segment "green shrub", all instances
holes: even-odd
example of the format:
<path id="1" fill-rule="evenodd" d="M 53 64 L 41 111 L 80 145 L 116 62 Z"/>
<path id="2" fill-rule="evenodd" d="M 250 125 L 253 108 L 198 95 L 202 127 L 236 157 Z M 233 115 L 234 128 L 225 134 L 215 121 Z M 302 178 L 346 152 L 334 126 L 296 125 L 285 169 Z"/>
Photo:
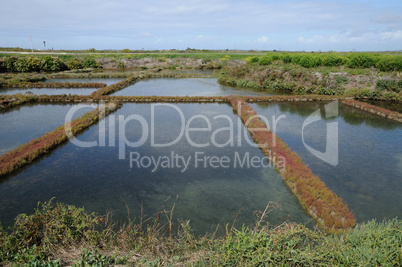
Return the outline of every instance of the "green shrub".
<path id="1" fill-rule="evenodd" d="M 319 56 L 311 55 L 304 55 L 302 56 L 301 56 L 298 63 L 302 66 L 308 68 L 314 68 L 319 66 L 322 65 L 322 60 Z"/>
<path id="2" fill-rule="evenodd" d="M 260 64 L 258 65 L 267 65 L 271 64 L 273 60 L 271 56 L 267 55 L 264 56 L 260 58 L 259 59 L 258 63 Z"/>
<path id="3" fill-rule="evenodd" d="M 268 53 L 267 56 L 271 57 L 272 61 L 279 60 L 281 59 L 281 54 L 279 53 Z"/>
<path id="4" fill-rule="evenodd" d="M 251 63 L 255 63 L 259 62 L 259 57 L 255 56 L 251 58 L 249 62 Z"/>
<path id="5" fill-rule="evenodd" d="M 343 84 L 347 84 L 349 83 L 349 79 L 346 77 L 342 76 L 338 75 L 340 76 L 336 76 L 336 83 L 339 85 Z"/>
<path id="6" fill-rule="evenodd" d="M 383 56 L 376 64 L 375 66 L 381 71 L 385 71 L 383 72 L 390 71 L 402 71 L 402 56 Z"/>
<path id="7" fill-rule="evenodd" d="M 369 95 L 369 97 L 374 99 L 381 98 L 383 94 L 382 93 L 382 92 L 375 90 L 373 91 L 371 91 Z"/>
<path id="8" fill-rule="evenodd" d="M 342 56 L 334 54 L 326 54 L 323 56 L 322 65 L 331 67 L 334 66 L 340 66 L 345 64 L 346 62 L 346 58 Z"/>
<path id="9" fill-rule="evenodd" d="M 104 255 L 95 250 L 90 251 L 86 250 L 83 251 L 81 259 L 76 261 L 73 267 L 86 266 L 107 266 L 122 265 L 127 263 L 127 258 L 125 257 L 118 258 L 116 257 L 112 257 Z"/>
<path id="10" fill-rule="evenodd" d="M 15 62 L 19 59 L 16 57 L 6 57 L 3 62 L 3 67 L 5 70 L 14 72 L 17 71 L 15 66 Z"/>
<path id="11" fill-rule="evenodd" d="M 68 69 L 73 70 L 78 69 L 82 69 L 83 67 L 82 62 L 75 58 L 70 59 L 67 63 L 67 65 Z"/>
<path id="12" fill-rule="evenodd" d="M 124 69 L 125 67 L 125 66 L 124 62 L 123 62 L 119 60 L 117 64 L 117 68 Z"/>
<path id="13" fill-rule="evenodd" d="M 292 61 L 292 56 L 289 54 L 282 54 L 282 61 L 285 63 L 291 63 Z"/>
<path id="14" fill-rule="evenodd" d="M 132 51 L 131 50 L 126 48 L 126 49 L 121 50 L 120 52 L 123 53 L 131 53 Z"/>
<path id="15" fill-rule="evenodd" d="M 274 82 L 267 87 L 270 89 L 276 91 L 282 91 L 293 92 L 295 90 L 296 86 L 295 84 L 287 84 Z"/>
<path id="16" fill-rule="evenodd" d="M 348 62 L 348 66 L 351 68 L 369 68 L 375 66 L 376 62 L 378 58 L 377 56 L 372 54 L 366 53 L 352 53 L 348 55 L 349 60 Z"/>
<path id="17" fill-rule="evenodd" d="M 300 94 L 305 94 L 307 90 L 306 89 L 304 86 L 298 86 L 294 91 L 295 93 Z"/>
<path id="18" fill-rule="evenodd" d="M 27 72 L 40 71 L 42 67 L 42 61 L 36 57 L 30 56 L 29 57 L 19 58 L 17 60 L 14 64 L 15 68 L 16 71 L 21 72 Z"/>
<path id="19" fill-rule="evenodd" d="M 396 101 L 401 101 L 401 98 L 397 96 L 399 95 L 394 92 L 386 92 L 384 93 L 383 94 L 383 98 L 387 99 L 385 100 Z"/>
<path id="20" fill-rule="evenodd" d="M 324 95 L 335 95 L 337 92 L 336 91 L 329 88 L 323 87 L 321 86 L 317 88 L 316 93 Z"/>
<path id="21" fill-rule="evenodd" d="M 85 68 L 91 68 L 98 69 L 102 68 L 102 65 L 98 62 L 93 59 L 94 58 L 89 58 L 84 61 L 83 66 Z"/>
<path id="22" fill-rule="evenodd" d="M 226 74 L 223 72 L 219 75 L 218 80 L 218 82 L 222 84 L 233 86 L 236 86 L 237 85 L 236 80 L 231 77 L 230 75 Z"/>
<path id="23" fill-rule="evenodd" d="M 46 56 L 42 59 L 42 63 L 41 70 L 50 71 L 60 71 L 68 69 L 67 68 L 67 66 L 60 58 L 56 57 Z"/>
<path id="24" fill-rule="evenodd" d="M 300 61 L 303 55 L 304 54 L 296 53 L 294 54 L 292 54 L 291 57 L 291 62 L 295 64 L 299 64 Z"/>
<path id="25" fill-rule="evenodd" d="M 381 91 L 387 90 L 388 91 L 392 91 L 398 93 L 402 91 L 402 80 L 387 80 L 381 79 L 383 80 L 378 80 L 377 83 L 376 88 Z"/>
<path id="26" fill-rule="evenodd" d="M 7 70 L 5 69 L 7 68 L 3 67 L 3 65 L 5 58 L 0 58 L 0 72 L 5 71 Z"/>

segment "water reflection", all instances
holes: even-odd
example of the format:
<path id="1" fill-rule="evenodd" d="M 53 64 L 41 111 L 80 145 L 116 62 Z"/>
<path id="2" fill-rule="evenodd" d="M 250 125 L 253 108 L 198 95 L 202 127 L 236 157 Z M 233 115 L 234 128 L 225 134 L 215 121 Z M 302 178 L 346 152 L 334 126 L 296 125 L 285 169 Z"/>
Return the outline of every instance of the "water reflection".
<path id="1" fill-rule="evenodd" d="M 57 78 L 55 79 L 49 79 L 44 81 L 44 83 L 69 83 L 67 82 L 74 83 L 103 83 L 107 85 L 111 85 L 112 84 L 117 83 L 123 80 L 125 78 L 75 78 L 71 79 L 71 78 L 66 79 L 62 78 Z"/>
<path id="2" fill-rule="evenodd" d="M 402 197 L 400 193 L 402 189 L 402 166 L 401 162 L 402 154 L 402 128 L 401 124 L 349 106 L 339 104 L 339 113 L 337 117 L 318 121 L 311 124 L 304 129 L 304 141 L 310 146 L 322 152 L 326 152 L 326 123 L 337 122 L 339 139 L 339 163 L 336 167 L 330 165 L 312 155 L 303 144 L 302 135 L 302 127 L 306 117 L 319 108 L 323 111 L 325 103 L 317 102 L 313 103 L 271 103 L 266 105 L 252 104 L 256 112 L 267 117 L 285 115 L 286 117 L 278 122 L 276 127 L 279 136 L 295 151 L 301 156 L 303 160 L 327 185 L 331 189 L 348 203 L 350 208 L 355 214 L 358 222 L 369 220 L 373 218 L 381 219 L 400 216 L 402 208 Z"/>
<path id="3" fill-rule="evenodd" d="M 189 219 L 192 227 L 197 234 L 203 234 L 218 224 L 222 226 L 233 221 L 237 212 L 236 227 L 252 224 L 257 220 L 254 211 L 264 209 L 268 201 L 278 201 L 282 206 L 282 210 L 276 210 L 268 215 L 268 221 L 273 224 L 278 224 L 288 219 L 303 223 L 312 220 L 301 209 L 299 203 L 284 184 L 280 175 L 273 168 L 221 167 L 216 168 L 208 164 L 204 167 L 204 161 L 195 162 L 196 153 L 201 153 L 200 158 L 216 156 L 220 159 L 226 156 L 234 161 L 234 154 L 264 157 L 258 148 L 250 146 L 246 141 L 242 132 L 239 136 L 238 128 L 244 132 L 244 128 L 230 106 L 215 104 L 179 104 L 175 106 L 185 113 L 186 123 L 192 115 L 203 115 L 211 121 L 211 131 L 190 133 L 189 140 L 199 144 L 210 143 L 214 130 L 231 126 L 227 119 L 213 118 L 217 115 L 224 115 L 231 119 L 236 130 L 232 138 L 236 141 L 233 146 L 219 148 L 213 145 L 199 148 L 192 146 L 186 138 L 181 138 L 179 142 L 169 147 L 152 147 L 148 137 L 145 144 L 135 148 L 126 147 L 125 159 L 119 159 L 119 140 L 112 147 L 109 138 L 112 128 L 107 127 L 104 133 L 106 147 L 81 148 L 69 143 L 51 153 L 48 157 L 29 167 L 0 184 L 0 212 L 3 224 L 9 225 L 16 214 L 23 212 L 31 212 L 38 201 L 45 201 L 55 196 L 59 201 L 85 207 L 88 211 L 95 211 L 105 215 L 107 210 L 112 210 L 117 220 L 124 221 L 127 217 L 126 202 L 132 217 L 140 217 L 142 204 L 145 216 L 155 216 L 165 204 L 166 209 L 170 209 L 177 194 L 179 198 L 174 214 L 176 228 L 178 219 L 182 220 Z M 155 108 L 155 144 L 171 142 L 181 133 L 181 119 L 176 110 L 170 107 L 160 106 Z M 143 165 L 137 166 L 135 161 L 130 168 L 130 153 L 144 157 L 165 157 L 170 158 L 174 155 L 182 156 L 187 159 L 191 157 L 190 163 L 184 173 L 182 167 L 160 167 L 156 169 Z M 135 114 L 142 116 L 149 124 L 152 104 L 125 104 L 122 108 L 115 113 L 113 118 Z M 125 124 L 126 139 L 132 142 L 137 142 L 142 138 L 141 124 L 134 120 Z M 77 138 L 81 141 L 99 141 L 98 126 L 93 126 Z M 221 131 L 214 136 L 217 143 L 222 144 L 231 139 L 228 131 Z M 191 128 L 204 128 L 208 126 L 205 120 L 198 118 L 191 121 Z M 107 126 L 112 119 L 110 115 L 105 121 Z M 117 130 L 121 126 L 116 118 Z M 145 159 L 144 164 L 150 163 Z"/>
<path id="4" fill-rule="evenodd" d="M 94 92 L 98 90 L 100 88 L 0 88 L 0 95 L 8 95 L 21 94 L 25 94 L 29 92 L 38 95 L 64 95 L 62 94 L 69 95 L 90 95 Z"/>
<path id="5" fill-rule="evenodd" d="M 181 79 L 169 78 L 156 78 L 154 79 L 150 79 L 142 80 L 124 89 L 113 94 L 113 96 L 153 96 L 151 95 L 160 96 L 220 96 L 237 95 L 260 96 L 264 96 L 280 94 L 280 92 L 264 92 L 256 90 L 221 85 L 218 83 L 216 78 L 185 78 Z"/>
<path id="6" fill-rule="evenodd" d="M 83 106 L 81 105 L 62 104 L 58 105 L 46 104 L 27 104 L 27 105 L 16 107 L 6 112 L 0 113 L 0 156 L 16 148 L 17 147 L 43 135 L 47 132 L 51 132 L 56 128 L 64 124 L 67 112 L 74 106 Z M 93 109 L 87 108 L 83 108 L 76 112 L 73 118 L 74 119 Z"/>

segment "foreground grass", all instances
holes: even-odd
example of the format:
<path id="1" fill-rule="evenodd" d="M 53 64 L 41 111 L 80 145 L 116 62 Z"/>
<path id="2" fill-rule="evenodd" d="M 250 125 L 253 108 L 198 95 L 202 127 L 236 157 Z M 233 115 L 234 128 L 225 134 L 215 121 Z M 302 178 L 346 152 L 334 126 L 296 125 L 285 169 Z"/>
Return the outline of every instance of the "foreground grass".
<path id="1" fill-rule="evenodd" d="M 109 217 L 89 214 L 83 209 L 50 201 L 39 205 L 33 215 L 19 214 L 13 227 L 7 232 L 0 229 L 0 265 L 55 266 L 71 265 L 80 266 L 106 266 L 119 264 L 130 265 L 157 266 L 189 265 L 196 266 L 224 265 L 229 266 L 263 266 L 267 265 L 280 266 L 327 266 L 331 265 L 360 266 L 399 266 L 402 262 L 402 222 L 397 219 L 381 222 L 371 221 L 357 226 L 349 232 L 338 236 L 325 234 L 318 230 L 310 230 L 301 225 L 286 223 L 276 227 L 271 227 L 264 223 L 265 212 L 258 218 L 255 226 L 238 230 L 227 228 L 225 237 L 217 237 L 213 234 L 195 238 L 188 222 L 181 222 L 175 235 L 164 225 L 160 225 L 158 219 L 144 223 L 130 223 L 119 227 L 112 223 Z"/>

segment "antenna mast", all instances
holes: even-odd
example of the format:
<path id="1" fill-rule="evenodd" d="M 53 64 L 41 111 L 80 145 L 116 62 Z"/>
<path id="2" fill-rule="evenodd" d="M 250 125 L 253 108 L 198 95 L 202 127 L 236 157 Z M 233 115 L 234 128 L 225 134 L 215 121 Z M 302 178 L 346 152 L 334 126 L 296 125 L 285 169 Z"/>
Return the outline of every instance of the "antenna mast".
<path id="1" fill-rule="evenodd" d="M 33 51 L 32 38 L 30 34 L 29 36 L 31 44 L 31 50 L 33 54 Z"/>

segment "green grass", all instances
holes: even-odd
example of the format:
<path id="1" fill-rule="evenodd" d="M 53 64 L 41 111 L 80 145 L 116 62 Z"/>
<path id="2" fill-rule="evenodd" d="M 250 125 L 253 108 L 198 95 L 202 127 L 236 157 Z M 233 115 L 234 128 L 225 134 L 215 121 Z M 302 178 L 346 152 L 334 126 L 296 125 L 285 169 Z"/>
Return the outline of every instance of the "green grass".
<path id="1" fill-rule="evenodd" d="M 0 229 L 0 265 L 53 266 L 71 265 L 76 266 L 111 266 L 119 264 L 127 265 L 158 266 L 188 265 L 195 266 L 367 266 L 399 266 L 402 262 L 402 221 L 395 219 L 381 222 L 373 221 L 357 225 L 351 232 L 340 235 L 327 235 L 319 230 L 312 230 L 293 223 L 287 223 L 274 227 L 266 223 L 264 217 L 258 217 L 255 226 L 241 229 L 226 227 L 226 234 L 220 237 L 210 234 L 203 237 L 197 237 L 192 234 L 189 222 L 181 222 L 177 234 L 165 234 L 166 225 L 160 225 L 158 219 L 148 219 L 149 224 L 129 222 L 123 226 L 118 226 L 110 221 L 110 217 L 87 213 L 84 209 L 51 201 L 39 205 L 33 215 L 19 215 L 13 227 L 6 231 Z"/>

